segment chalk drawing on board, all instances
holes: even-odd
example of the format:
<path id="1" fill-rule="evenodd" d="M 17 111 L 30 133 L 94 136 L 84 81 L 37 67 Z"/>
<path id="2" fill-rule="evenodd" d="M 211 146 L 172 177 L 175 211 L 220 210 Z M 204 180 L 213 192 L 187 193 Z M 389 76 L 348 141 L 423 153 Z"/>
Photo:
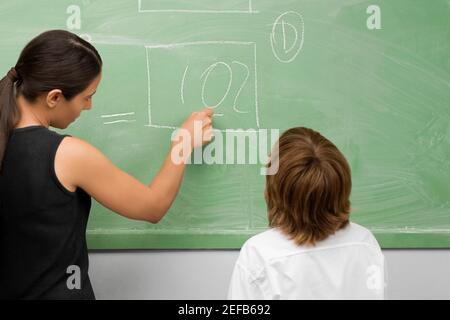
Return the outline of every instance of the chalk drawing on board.
<path id="1" fill-rule="evenodd" d="M 203 81 L 202 82 L 202 91 L 201 96 L 203 104 L 204 107 L 208 107 L 208 106 L 215 109 L 216 108 L 221 105 L 227 96 L 230 90 L 233 76 L 232 75 L 232 70 L 230 66 L 226 63 L 222 61 L 220 61 L 210 65 L 201 75 L 200 77 Z M 225 94 L 223 96 L 220 101 L 214 104 L 208 104 L 205 100 L 205 87 L 207 83 L 210 74 L 218 65 L 223 65 L 226 69 L 228 72 L 229 76 L 228 83 Z"/>
<path id="2" fill-rule="evenodd" d="M 234 3 L 232 8 L 226 9 L 223 8 L 225 2 L 220 2 L 216 0 L 198 0 L 194 2 L 190 2 L 188 1 L 174 5 L 166 0 L 138 0 L 138 13 L 195 13 L 218 14 L 224 14 L 229 13 L 234 14 L 252 14 L 259 13 L 252 8 L 252 0 L 242 0 L 238 1 L 238 4 Z"/>
<path id="3" fill-rule="evenodd" d="M 101 118 L 104 118 L 105 120 L 110 119 L 113 121 L 107 121 L 102 124 L 106 125 L 121 123 L 125 123 L 136 122 L 136 120 L 134 119 L 123 119 L 113 120 L 121 117 L 125 117 L 135 115 L 135 112 L 126 112 L 128 113 L 109 114 L 105 115 L 101 115 Z"/>
<path id="4" fill-rule="evenodd" d="M 234 61 L 231 63 L 237 64 L 245 68 L 246 72 L 245 80 L 242 83 L 237 93 L 233 103 L 233 110 L 238 113 L 247 113 L 250 111 L 243 111 L 238 109 L 236 105 L 236 103 L 239 97 L 242 90 L 246 84 L 249 77 L 250 71 L 247 65 L 238 61 Z"/>
<path id="5" fill-rule="evenodd" d="M 288 11 L 278 16 L 273 24 L 270 36 L 270 42 L 273 54 L 277 60 L 283 63 L 288 63 L 293 61 L 301 51 L 304 43 L 304 21 L 302 16 L 300 13 L 293 11 Z"/>
<path id="6" fill-rule="evenodd" d="M 184 100 L 184 85 L 187 72 L 189 68 L 189 65 L 187 65 L 183 74 L 180 90 L 180 92 L 181 100 L 183 104 L 185 103 Z"/>
<path id="7" fill-rule="evenodd" d="M 181 119 L 191 112 L 203 107 L 211 107 L 215 109 L 215 117 L 219 117 L 228 129 L 235 129 L 242 128 L 251 129 L 260 127 L 257 92 L 257 79 L 256 44 L 252 42 L 228 41 L 200 41 L 196 42 L 151 45 L 145 46 L 146 54 L 148 93 L 148 122 L 146 126 L 158 128 L 176 129 Z"/>

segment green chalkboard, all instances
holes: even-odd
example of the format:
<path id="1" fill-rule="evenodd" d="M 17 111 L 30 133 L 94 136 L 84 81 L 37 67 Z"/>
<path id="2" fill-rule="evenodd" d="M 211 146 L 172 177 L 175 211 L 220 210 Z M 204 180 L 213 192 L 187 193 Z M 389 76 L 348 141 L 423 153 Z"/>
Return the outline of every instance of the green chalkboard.
<path id="1" fill-rule="evenodd" d="M 69 128 L 68 133 L 86 140 L 97 147 L 121 168 L 147 184 L 155 174 L 169 149 L 169 140 L 173 129 L 192 111 L 207 105 L 216 106 L 215 128 L 220 129 L 285 129 L 295 126 L 306 126 L 316 129 L 338 145 L 349 160 L 353 173 L 352 219 L 373 231 L 383 247 L 450 247 L 450 9 L 448 0 L 417 1 L 409 0 L 364 1 L 360 0 L 225 0 L 168 1 L 162 0 L 74 0 L 8 1 L 0 2 L 0 70 L 6 71 L 13 65 L 26 42 L 41 32 L 50 29 L 67 29 L 85 37 L 97 47 L 104 60 L 103 80 L 94 99 L 94 107 Z M 260 174 L 261 164 L 193 164 L 188 166 L 179 196 L 167 216 L 157 225 L 125 219 L 94 203 L 88 229 L 88 244 L 92 249 L 146 248 L 239 248 L 245 239 L 267 227 L 266 210 L 263 194 L 265 177 Z"/>

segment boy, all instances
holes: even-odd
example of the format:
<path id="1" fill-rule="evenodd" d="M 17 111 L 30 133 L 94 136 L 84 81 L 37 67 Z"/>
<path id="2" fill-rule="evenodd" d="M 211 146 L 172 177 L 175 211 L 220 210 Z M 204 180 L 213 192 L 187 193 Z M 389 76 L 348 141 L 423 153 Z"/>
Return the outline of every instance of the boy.
<path id="1" fill-rule="evenodd" d="M 268 217 L 270 229 L 251 238 L 243 245 L 232 276 L 228 295 L 229 299 L 384 299 L 384 257 L 376 240 L 370 231 L 359 225 L 349 222 L 350 207 L 351 179 L 350 168 L 345 158 L 336 146 L 318 133 L 310 129 L 300 127 L 288 130 L 279 139 L 279 152 L 272 161 L 279 161 L 279 171 L 274 175 L 267 175 L 265 196 L 268 208 Z"/>

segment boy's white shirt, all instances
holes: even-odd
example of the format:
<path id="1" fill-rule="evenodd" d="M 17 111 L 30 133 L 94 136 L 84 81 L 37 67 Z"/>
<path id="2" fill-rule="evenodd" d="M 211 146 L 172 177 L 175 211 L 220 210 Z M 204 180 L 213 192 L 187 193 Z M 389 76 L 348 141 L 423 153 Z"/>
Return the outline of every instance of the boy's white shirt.
<path id="1" fill-rule="evenodd" d="M 277 229 L 270 229 L 252 237 L 243 245 L 232 275 L 228 295 L 228 299 L 384 299 L 385 272 L 384 257 L 378 243 L 370 231 L 356 223 L 351 223 L 344 228 L 313 246 L 298 246 L 291 240 Z"/>

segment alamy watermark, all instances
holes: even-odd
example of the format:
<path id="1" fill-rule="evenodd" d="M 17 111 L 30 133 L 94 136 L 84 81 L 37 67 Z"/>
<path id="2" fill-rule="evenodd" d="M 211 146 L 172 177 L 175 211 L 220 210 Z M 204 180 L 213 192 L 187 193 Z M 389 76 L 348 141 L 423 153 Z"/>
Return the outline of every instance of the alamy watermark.
<path id="1" fill-rule="evenodd" d="M 214 134 L 214 139 L 203 148 L 196 147 L 191 154 L 192 145 L 200 145 L 205 133 L 202 127 L 202 121 L 194 121 L 194 136 L 192 137 L 189 130 L 182 128 L 175 130 L 172 134 L 171 139 L 174 144 L 171 154 L 172 161 L 176 164 L 205 164 L 209 165 L 216 164 L 260 164 L 262 167 L 260 171 L 261 175 L 273 175 L 277 173 L 279 168 L 278 153 L 278 147 L 279 129 L 227 129 L 223 132 L 219 130 L 213 130 Z"/>
<path id="2" fill-rule="evenodd" d="M 80 290 L 81 288 L 81 270 L 79 266 L 75 265 L 71 265 L 67 268 L 66 273 L 69 274 L 69 275 L 66 282 L 67 287 L 70 291 L 75 289 Z"/>
<path id="3" fill-rule="evenodd" d="M 369 290 L 377 292 L 382 292 L 384 289 L 385 285 L 383 268 L 378 265 L 370 265 L 366 270 L 367 278 L 366 285 Z"/>

